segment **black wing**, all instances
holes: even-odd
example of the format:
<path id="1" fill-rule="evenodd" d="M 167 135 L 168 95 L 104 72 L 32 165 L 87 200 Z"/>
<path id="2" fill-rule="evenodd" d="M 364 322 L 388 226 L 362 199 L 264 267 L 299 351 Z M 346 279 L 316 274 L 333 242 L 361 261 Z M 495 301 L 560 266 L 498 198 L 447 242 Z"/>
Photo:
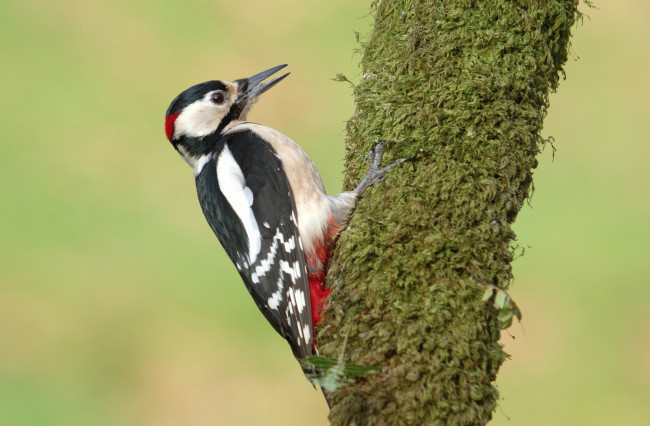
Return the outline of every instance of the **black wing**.
<path id="1" fill-rule="evenodd" d="M 288 340 L 295 356 L 300 359 L 311 355 L 312 338 L 311 309 L 306 265 L 297 226 L 297 216 L 293 195 L 280 160 L 271 145 L 249 129 L 225 136 L 219 143 L 213 158 L 196 177 L 200 202 L 207 220 L 238 270 L 246 286 L 260 310 L 278 333 Z M 241 205 L 242 195 L 247 202 Z"/>

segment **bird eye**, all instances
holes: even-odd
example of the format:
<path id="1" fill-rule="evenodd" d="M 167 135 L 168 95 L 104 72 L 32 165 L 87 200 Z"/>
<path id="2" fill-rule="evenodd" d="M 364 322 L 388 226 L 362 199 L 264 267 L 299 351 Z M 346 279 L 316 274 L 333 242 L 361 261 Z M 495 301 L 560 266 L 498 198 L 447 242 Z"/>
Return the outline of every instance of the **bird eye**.
<path id="1" fill-rule="evenodd" d="M 214 103 L 219 105 L 224 103 L 226 98 L 224 93 L 220 91 L 216 92 L 211 95 L 211 101 Z"/>

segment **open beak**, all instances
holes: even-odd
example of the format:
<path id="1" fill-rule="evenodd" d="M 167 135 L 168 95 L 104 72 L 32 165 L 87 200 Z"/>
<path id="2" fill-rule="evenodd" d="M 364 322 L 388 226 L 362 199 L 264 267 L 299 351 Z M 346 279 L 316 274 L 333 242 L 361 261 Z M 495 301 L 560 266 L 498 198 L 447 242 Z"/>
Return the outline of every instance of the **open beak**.
<path id="1" fill-rule="evenodd" d="M 291 73 L 287 73 L 265 82 L 263 81 L 288 65 L 284 64 L 266 70 L 246 79 L 240 80 L 243 84 L 240 83 L 240 87 L 242 91 L 239 96 L 239 101 L 244 101 L 248 103 L 278 83 Z"/>

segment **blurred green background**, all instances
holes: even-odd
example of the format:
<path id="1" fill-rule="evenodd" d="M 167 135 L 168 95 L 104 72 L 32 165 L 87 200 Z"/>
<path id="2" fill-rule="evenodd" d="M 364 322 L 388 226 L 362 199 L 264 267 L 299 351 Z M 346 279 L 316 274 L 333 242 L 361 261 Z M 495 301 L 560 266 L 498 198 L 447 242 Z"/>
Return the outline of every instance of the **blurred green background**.
<path id="1" fill-rule="evenodd" d="M 306 382 L 286 345 L 263 320 L 205 222 L 197 202 L 191 171 L 167 143 L 163 130 L 164 113 L 171 99 L 191 84 L 210 79 L 236 79 L 287 62 L 293 75 L 263 97 L 249 118 L 281 130 L 303 145 L 319 167 L 330 192 L 340 190 L 345 122 L 354 108 L 349 85 L 329 80 L 340 71 L 354 80 L 360 79 L 354 29 L 366 34 L 372 23 L 366 2 L 297 0 L 225 2 L 198 0 L 184 2 L 136 1 L 26 0 L 0 2 L 1 99 L 0 125 L 0 425 L 154 424 L 159 425 L 326 425 L 327 410 L 321 395 Z M 497 382 L 503 397 L 493 425 L 578 424 L 582 425 L 647 424 L 650 418 L 650 265 L 649 136 L 650 5 L 643 1 L 598 2 L 599 10 L 586 10 L 591 18 L 576 28 L 566 79 L 553 97 L 544 133 L 555 137 L 556 155 L 547 148 L 535 176 L 536 193 L 515 224 L 520 243 L 530 247 L 514 264 L 515 280 L 511 293 L 525 315 L 502 339 L 512 359 L 504 364 Z"/>

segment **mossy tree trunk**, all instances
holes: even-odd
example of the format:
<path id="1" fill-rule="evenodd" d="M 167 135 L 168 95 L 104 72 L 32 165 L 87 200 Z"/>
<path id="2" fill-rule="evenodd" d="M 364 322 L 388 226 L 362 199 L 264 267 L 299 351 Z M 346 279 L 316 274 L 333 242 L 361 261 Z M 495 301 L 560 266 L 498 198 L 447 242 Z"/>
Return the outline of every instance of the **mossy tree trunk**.
<path id="1" fill-rule="evenodd" d="M 344 349 L 346 363 L 380 366 L 381 369 L 332 394 L 331 424 L 381 425 L 482 424 L 490 420 L 499 396 L 493 382 L 506 355 L 498 342 L 501 330 L 493 305 L 480 299 L 487 283 L 506 290 L 512 278 L 513 240 L 512 223 L 531 190 L 533 170 L 545 141 L 540 135 L 550 92 L 556 88 L 568 50 L 570 31 L 577 17 L 577 0 L 519 1 L 495 0 L 385 0 L 373 4 L 375 27 L 362 48 L 362 80 L 355 88 L 356 113 L 348 123 L 346 188 L 353 188 L 367 170 L 366 153 L 380 140 L 388 141 L 384 164 L 402 156 L 414 159 L 393 171 L 385 182 L 365 192 L 347 230 L 342 234 L 330 264 L 328 283 L 333 289 L 318 339 L 321 354 L 337 358 Z"/>

